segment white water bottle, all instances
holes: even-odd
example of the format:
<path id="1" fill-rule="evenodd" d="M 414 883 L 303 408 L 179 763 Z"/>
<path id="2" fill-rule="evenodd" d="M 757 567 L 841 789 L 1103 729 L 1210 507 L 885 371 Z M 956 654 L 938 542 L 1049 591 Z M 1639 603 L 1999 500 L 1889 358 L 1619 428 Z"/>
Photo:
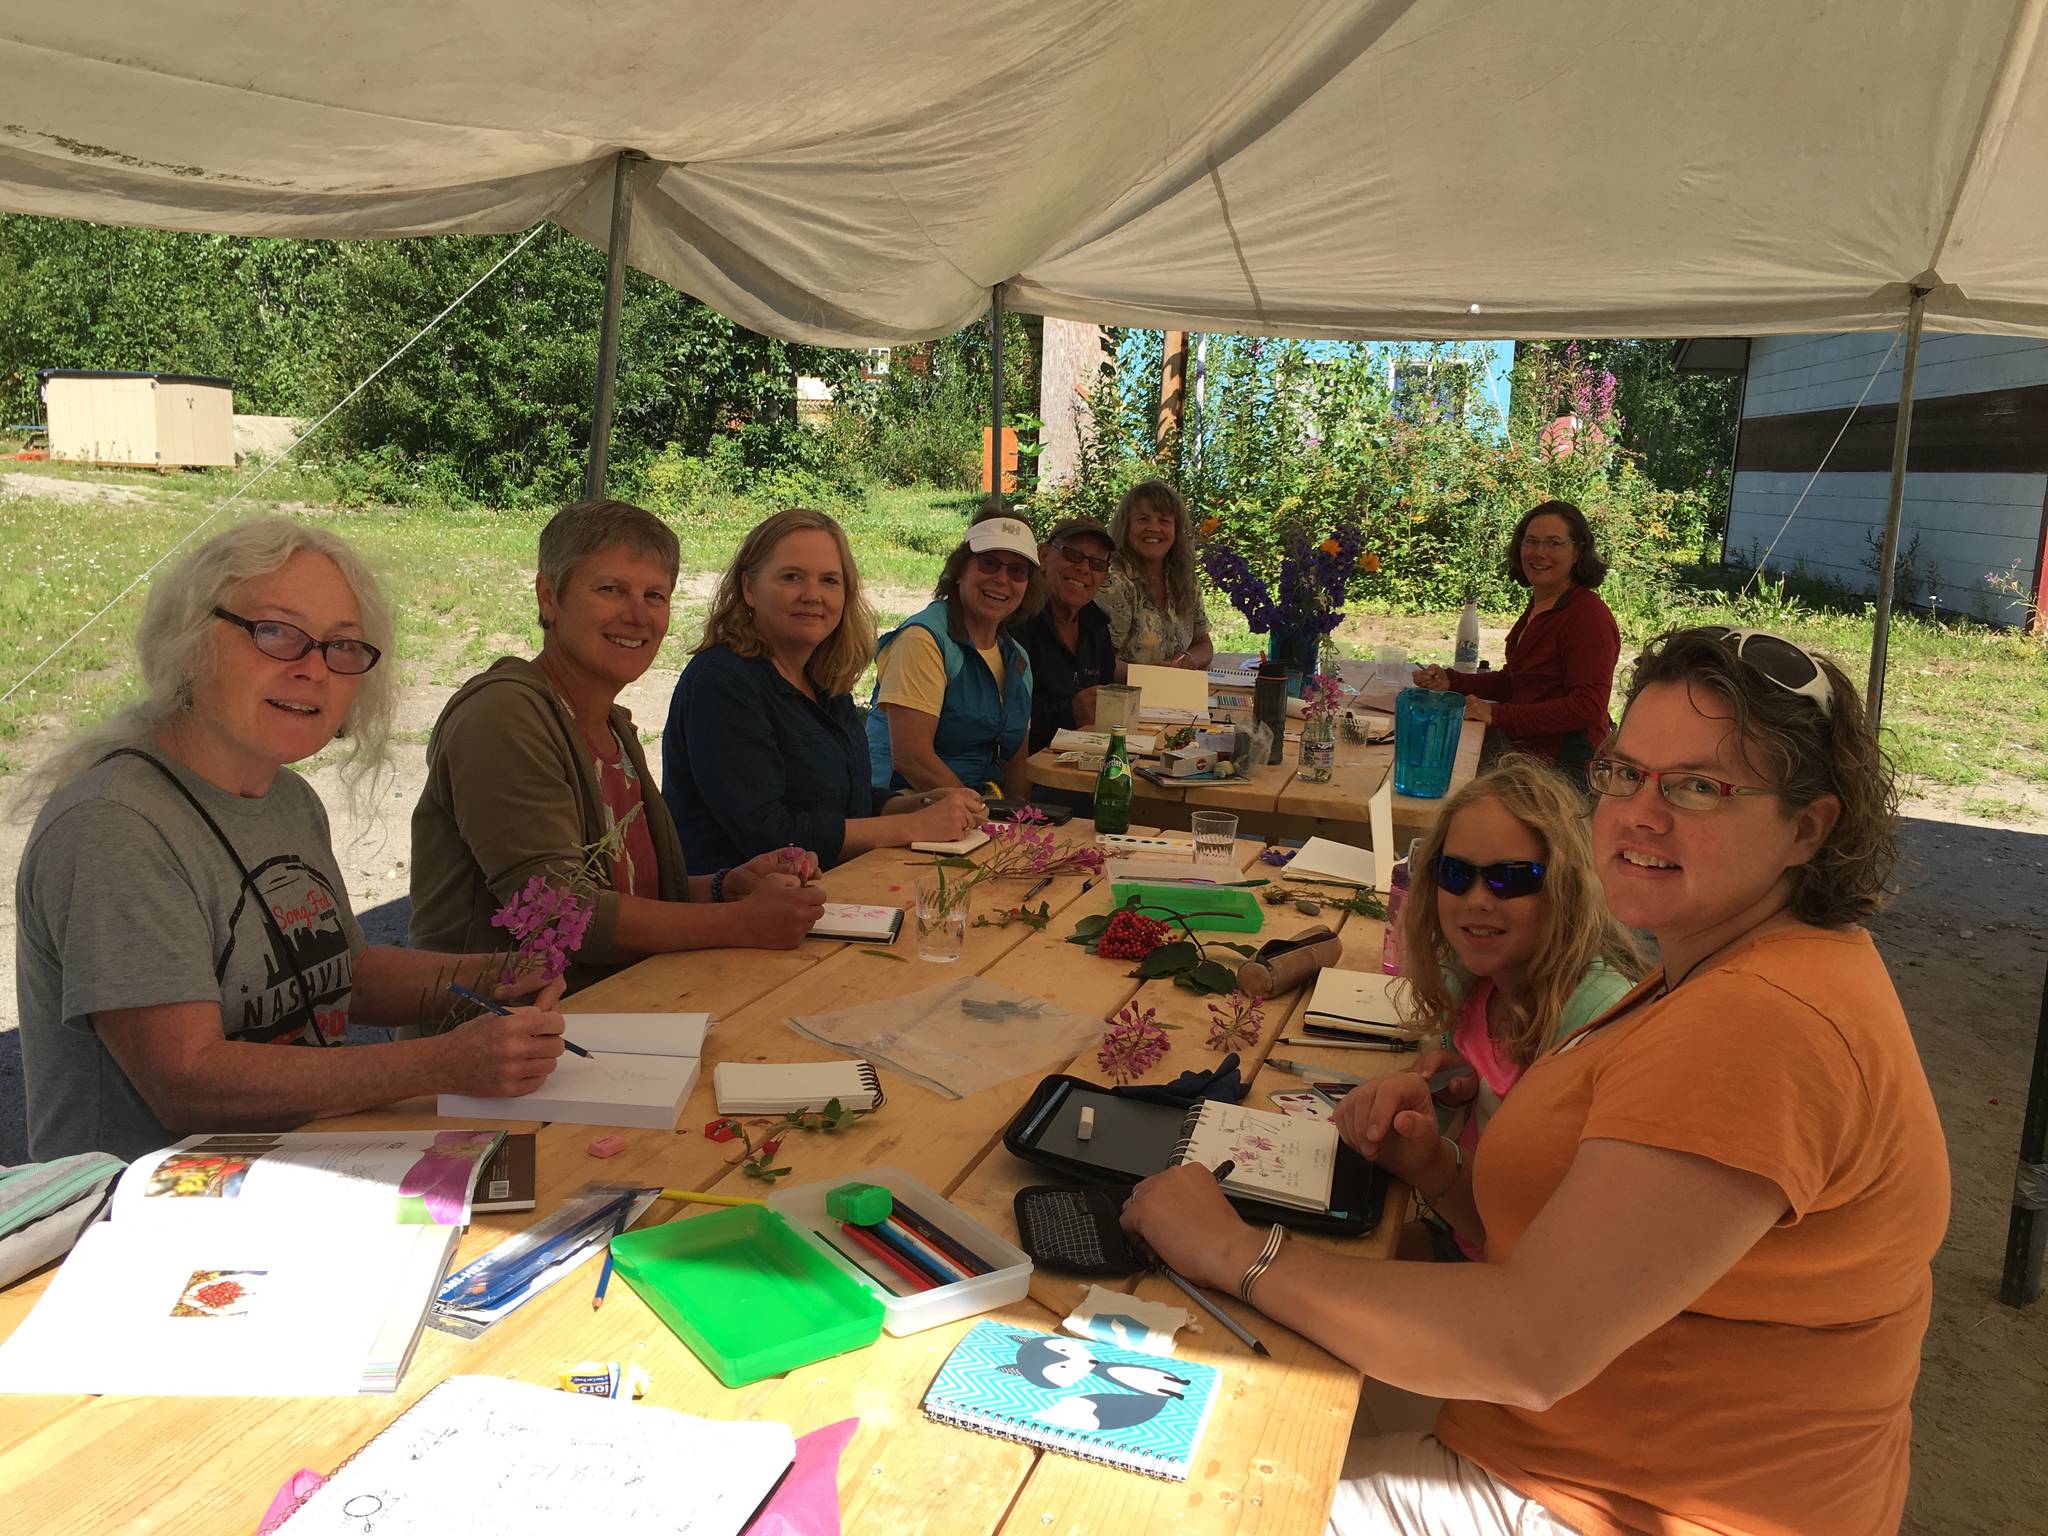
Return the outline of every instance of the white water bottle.
<path id="1" fill-rule="evenodd" d="M 1477 670 L 1479 661 L 1480 639 L 1480 623 L 1475 598 L 1468 598 L 1460 617 L 1456 632 L 1454 670 L 1468 672 Z"/>

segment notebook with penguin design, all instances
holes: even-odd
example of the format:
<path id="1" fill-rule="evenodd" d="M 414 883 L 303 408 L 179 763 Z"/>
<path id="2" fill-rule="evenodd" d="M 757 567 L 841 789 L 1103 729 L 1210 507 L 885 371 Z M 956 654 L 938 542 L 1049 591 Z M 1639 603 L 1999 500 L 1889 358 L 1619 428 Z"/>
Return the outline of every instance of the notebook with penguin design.
<path id="1" fill-rule="evenodd" d="M 1217 1396 L 1219 1374 L 1214 1367 L 1184 1359 L 1155 1356 L 1077 1338 L 986 1320 L 976 1325 L 955 1348 L 924 1397 L 924 1413 L 935 1420 L 1165 1479 L 1184 1481 Z"/>

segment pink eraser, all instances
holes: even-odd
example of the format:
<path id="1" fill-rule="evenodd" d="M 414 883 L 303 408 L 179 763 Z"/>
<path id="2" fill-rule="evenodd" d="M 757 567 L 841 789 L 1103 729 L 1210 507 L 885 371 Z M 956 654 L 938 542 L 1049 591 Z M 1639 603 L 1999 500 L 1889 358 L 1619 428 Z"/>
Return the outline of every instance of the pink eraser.
<path id="1" fill-rule="evenodd" d="M 594 1138 L 587 1147 L 588 1155 L 598 1158 L 608 1158 L 616 1155 L 624 1150 L 626 1144 L 624 1138 L 615 1134 L 607 1134 Z"/>

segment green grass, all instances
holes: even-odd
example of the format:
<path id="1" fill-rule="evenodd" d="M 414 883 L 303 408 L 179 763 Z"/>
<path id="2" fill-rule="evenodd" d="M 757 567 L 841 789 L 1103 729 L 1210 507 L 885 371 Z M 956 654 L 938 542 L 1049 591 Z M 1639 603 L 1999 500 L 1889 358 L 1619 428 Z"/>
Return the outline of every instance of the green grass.
<path id="1" fill-rule="evenodd" d="M 401 614 L 397 658 L 408 682 L 454 684 L 508 651 L 530 653 L 538 643 L 531 589 L 534 553 L 546 510 L 331 507 L 319 471 L 285 467 L 217 522 L 271 510 L 275 502 L 323 520 L 356 543 L 385 575 Z M 1885 722 L 1895 760 L 1921 784 L 1980 789 L 1986 816 L 2024 808 L 1998 792 L 2016 781 L 2048 785 L 2048 645 L 2020 633 L 1907 614 L 1893 620 Z M 89 480 L 137 493 L 139 500 L 79 503 L 41 495 L 0 500 L 0 692 L 5 690 L 248 477 L 246 471 L 170 476 L 23 465 L 19 471 L 64 480 Z M 1861 688 L 1871 647 L 1868 602 L 1808 583 L 1772 582 L 1759 591 L 1738 592 L 1739 575 L 1702 568 L 1662 594 L 1607 593 L 1630 645 L 1677 623 L 1718 622 L 1766 627 L 1837 659 Z M 921 602 L 978 500 L 974 495 L 912 488 L 873 490 L 862 509 L 845 516 L 867 586 L 884 621 L 892 624 Z M 131 638 L 145 589 L 139 588 L 0 708 L 0 744 L 39 722 L 66 729 L 105 715 L 133 685 Z M 748 503 L 724 500 L 671 518 L 683 546 L 684 588 L 658 665 L 679 670 L 699 635 L 711 584 L 760 512 Z M 1400 641 L 1416 659 L 1448 659 L 1456 614 L 1353 613 L 1337 635 L 1342 651 L 1364 655 L 1383 640 Z M 1212 624 L 1219 650 L 1252 650 L 1259 644 L 1232 609 L 1211 595 Z M 21 753 L 0 751 L 0 774 L 15 772 Z M 1487 614 L 1488 625 L 1505 630 L 1514 614 Z"/>

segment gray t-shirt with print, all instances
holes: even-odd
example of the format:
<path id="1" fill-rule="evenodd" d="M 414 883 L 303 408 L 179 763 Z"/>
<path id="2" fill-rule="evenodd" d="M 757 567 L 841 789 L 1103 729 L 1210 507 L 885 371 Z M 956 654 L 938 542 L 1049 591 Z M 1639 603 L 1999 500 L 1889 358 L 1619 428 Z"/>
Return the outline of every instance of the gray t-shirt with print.
<path id="1" fill-rule="evenodd" d="M 17 991 L 28 1106 L 29 1154 L 40 1161 L 94 1149 L 131 1159 L 173 1139 L 92 1029 L 91 1014 L 197 1000 L 219 1003 L 223 1033 L 233 1041 L 314 1044 L 317 1036 L 338 1042 L 346 1030 L 353 961 L 365 944 L 337 872 L 326 814 L 315 791 L 291 771 L 280 771 L 265 796 L 244 798 L 222 790 L 151 749 L 217 822 L 252 877 L 247 890 L 233 859 L 186 798 L 151 764 L 128 756 L 102 762 L 54 794 L 36 819 L 17 875 Z"/>

